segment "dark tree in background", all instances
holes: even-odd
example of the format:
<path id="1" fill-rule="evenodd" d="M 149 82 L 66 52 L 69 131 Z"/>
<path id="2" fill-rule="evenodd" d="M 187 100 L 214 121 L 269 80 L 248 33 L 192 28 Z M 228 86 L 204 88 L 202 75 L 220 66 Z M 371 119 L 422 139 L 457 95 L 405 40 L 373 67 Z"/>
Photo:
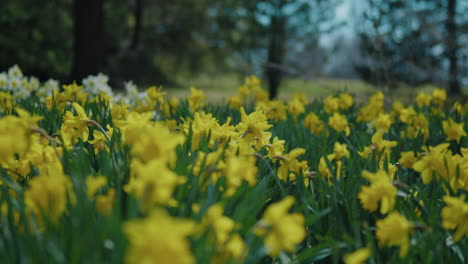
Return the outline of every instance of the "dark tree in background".
<path id="1" fill-rule="evenodd" d="M 262 0 L 257 6 L 260 20 L 263 14 L 268 17 L 269 23 L 266 30 L 267 50 L 267 58 L 264 64 L 265 68 L 265 77 L 268 82 L 270 100 L 276 97 L 283 77 L 287 76 L 302 75 L 298 66 L 304 58 L 299 56 L 294 60 L 287 60 L 288 54 L 298 47 L 298 43 L 302 43 L 303 49 L 307 49 L 306 43 L 310 45 L 310 41 L 318 43 L 320 37 L 336 29 L 337 25 L 332 19 L 334 15 L 334 9 L 340 1 L 338 0 L 319 0 L 303 1 L 281 0 Z"/>
<path id="2" fill-rule="evenodd" d="M 361 49 L 365 59 L 355 67 L 365 80 L 383 87 L 393 87 L 402 82 L 412 85 L 431 83 L 448 84 L 449 90 L 452 94 L 460 94 L 460 62 L 458 58 L 463 56 L 458 41 L 464 33 L 458 32 L 458 28 L 466 28 L 468 21 L 463 20 L 465 10 L 457 7 L 457 0 L 424 0 L 414 1 L 392 0 L 368 0 L 366 9 L 362 18 L 362 27 L 360 31 Z"/>
<path id="3" fill-rule="evenodd" d="M 274 10 L 272 15 L 270 19 L 268 52 L 266 68 L 265 73 L 269 88 L 269 96 L 271 99 L 276 98 L 283 73 L 279 67 L 283 63 L 284 59 L 285 52 L 286 46 L 286 18 L 283 9 L 285 5 L 285 0 L 276 0 L 274 6 Z"/>
<path id="4" fill-rule="evenodd" d="M 289 69 L 298 65 L 307 65 L 302 57 L 294 58 L 291 54 L 298 54 L 300 44 L 305 40 L 302 50 L 317 46 L 320 35 L 328 30 L 323 25 L 330 22 L 336 5 L 341 0 L 312 0 L 308 1 L 294 0 L 155 0 L 151 1 L 137 0 L 62 0 L 48 1 L 43 6 L 32 0 L 4 0 L 0 4 L 3 13 L 0 17 L 0 40 L 2 69 L 17 63 L 28 73 L 44 77 L 51 77 L 69 81 L 74 80 L 78 81 L 90 74 L 101 72 L 109 75 L 116 84 L 129 79 L 141 84 L 176 84 L 179 77 L 202 73 L 209 74 L 234 71 L 243 76 L 250 74 L 263 75 L 268 81 L 272 97 L 276 97 L 282 77 L 292 76 Z"/>
<path id="5" fill-rule="evenodd" d="M 1 0 L 0 5 L 0 66 L 3 70 L 17 63 L 25 72 L 45 79 L 50 77 L 66 81 L 75 80 L 79 82 L 83 77 L 100 72 L 110 75 L 114 88 L 131 79 L 141 85 L 158 84 L 175 86 L 199 74 L 209 76 L 235 72 L 241 77 L 251 74 L 260 75 L 268 84 L 271 98 L 276 97 L 284 78 L 314 79 L 325 71 L 326 59 L 334 51 L 329 47 L 336 44 L 321 41 L 323 36 L 337 28 L 339 22 L 335 16 L 335 9 L 344 0 L 115 0 L 63 0 L 45 1 L 40 4 L 35 0 Z M 368 0 L 359 2 L 358 8 L 366 9 L 347 20 L 360 21 L 359 36 L 352 46 L 360 44 L 361 50 L 352 54 L 348 49 L 343 52 L 340 64 L 352 64 L 351 56 L 359 63 L 356 67 L 364 80 L 386 87 L 396 86 L 401 82 L 413 85 L 425 83 L 447 84 L 453 94 L 460 93 L 460 87 L 468 84 L 468 1 L 446 0 Z"/>
<path id="6" fill-rule="evenodd" d="M 38 77 L 42 79 L 54 78 L 61 79 L 68 77 L 72 65 L 73 20 L 71 16 L 71 0 L 41 1 L 40 5 L 37 0 L 0 0 L 0 72 L 17 63 L 24 72 Z"/>
<path id="7" fill-rule="evenodd" d="M 133 8 L 134 12 L 135 24 L 133 29 L 133 33 L 129 47 L 129 50 L 134 50 L 138 48 L 138 43 L 139 45 L 141 31 L 142 27 L 143 5 L 143 0 L 135 0 L 134 6 Z"/>
<path id="8" fill-rule="evenodd" d="M 461 94 L 461 89 L 460 84 L 458 78 L 458 58 L 457 54 L 458 50 L 458 38 L 457 34 L 456 13 L 457 0 L 447 0 L 447 19 L 446 23 L 447 31 L 446 50 L 447 57 L 449 61 L 449 89 L 450 93 L 455 94 Z"/>
<path id="9" fill-rule="evenodd" d="M 303 64 L 304 57 L 297 57 L 293 61 L 289 55 L 292 51 L 297 54 L 311 46 L 311 42 L 318 44 L 319 37 L 336 29 L 337 23 L 333 21 L 334 9 L 341 0 L 312 0 L 308 1 L 280 0 L 240 0 L 232 2 L 229 9 L 224 8 L 224 20 L 232 20 L 226 24 L 234 26 L 227 32 L 238 32 L 241 37 L 228 40 L 234 48 L 232 53 L 239 54 L 241 60 L 251 62 L 249 69 L 254 69 L 253 73 L 259 74 L 263 73 L 268 85 L 270 98 L 276 98 L 282 79 L 287 76 L 301 75 L 300 70 L 297 66 Z M 254 70 L 261 67 L 261 72 Z M 312 52 L 318 51 L 314 48 Z"/>
<path id="10" fill-rule="evenodd" d="M 74 47 L 73 66 L 71 76 L 71 80 L 80 80 L 90 74 L 96 74 L 103 70 L 105 60 L 104 39 L 105 35 L 104 30 L 104 0 L 73 0 L 73 7 L 74 29 Z"/>

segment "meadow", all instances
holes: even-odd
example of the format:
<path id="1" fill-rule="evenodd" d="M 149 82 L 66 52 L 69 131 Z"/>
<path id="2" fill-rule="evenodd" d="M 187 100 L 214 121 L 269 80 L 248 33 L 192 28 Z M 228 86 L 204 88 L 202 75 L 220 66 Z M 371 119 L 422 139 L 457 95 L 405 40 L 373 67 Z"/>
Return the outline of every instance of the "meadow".
<path id="1" fill-rule="evenodd" d="M 184 98 L 154 85 L 142 91 L 133 83 L 126 83 L 124 93 L 114 93 L 104 75 L 90 76 L 79 82 L 64 84 L 51 80 L 42 83 L 34 77 L 24 75 L 17 65 L 0 73 L 0 263 L 352 263 L 464 263 L 468 246 L 468 140 L 466 133 L 468 122 L 468 103 L 449 100 L 445 91 L 437 88 L 421 91 L 410 100 L 388 102 L 382 92 L 372 90 L 372 96 L 358 99 L 360 91 L 371 91 L 357 83 L 343 91 L 334 89 L 316 92 L 324 99 L 312 99 L 308 93 L 294 93 L 286 100 L 268 100 L 268 94 L 257 77 L 249 76 L 235 87 L 238 91 L 220 103 L 211 102 L 202 90 L 192 87 Z"/>

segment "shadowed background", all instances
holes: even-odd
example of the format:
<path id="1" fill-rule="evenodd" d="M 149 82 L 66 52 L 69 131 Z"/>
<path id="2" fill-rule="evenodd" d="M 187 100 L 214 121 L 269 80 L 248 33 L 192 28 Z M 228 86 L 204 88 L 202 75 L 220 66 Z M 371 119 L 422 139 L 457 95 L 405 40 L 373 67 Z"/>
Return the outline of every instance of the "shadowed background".
<path id="1" fill-rule="evenodd" d="M 0 3 L 1 14 L 0 21 L 0 72 L 17 63 L 27 73 L 43 79 L 54 78 L 68 83 L 102 71 L 109 76 L 114 88 L 119 89 L 125 80 L 132 80 L 141 86 L 163 85 L 176 94 L 185 92 L 191 84 L 206 90 L 213 96 L 223 97 L 233 93 L 246 75 L 255 74 L 261 76 L 272 97 L 293 92 L 305 92 L 318 95 L 339 89 L 347 89 L 352 92 L 363 93 L 379 89 L 386 91 L 393 89 L 411 94 L 419 87 L 443 86 L 453 95 L 465 94 L 468 83 L 468 2 L 456 0 L 426 0 L 414 1 L 392 0 L 225 0 L 174 0 L 170 1 L 128 0 L 53 0 L 39 4 L 34 0 L 5 0 Z"/>

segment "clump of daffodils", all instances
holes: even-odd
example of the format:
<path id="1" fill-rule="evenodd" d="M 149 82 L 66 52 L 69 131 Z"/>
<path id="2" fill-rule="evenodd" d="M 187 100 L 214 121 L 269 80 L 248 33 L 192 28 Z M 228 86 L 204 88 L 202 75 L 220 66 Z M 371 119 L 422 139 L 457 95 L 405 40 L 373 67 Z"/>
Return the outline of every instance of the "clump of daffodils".
<path id="1" fill-rule="evenodd" d="M 264 262 L 267 255 L 283 262 L 307 259 L 316 246 L 328 245 L 328 240 L 337 246 L 332 258 L 353 264 L 388 260 L 378 247 L 397 247 L 403 262 L 415 262 L 412 258 L 426 253 L 422 248 L 429 241 L 451 258 L 448 242 L 463 246 L 468 233 L 468 206 L 465 195 L 468 190 L 467 104 L 458 103 L 448 106 L 446 91 L 437 89 L 430 93 L 419 93 L 413 105 L 396 101 L 388 108 L 381 92 L 374 94 L 360 107 L 349 93 L 330 95 L 322 101 L 309 102 L 306 94 L 295 93 L 288 101 L 270 100 L 258 77 L 249 75 L 224 107 L 207 104 L 203 90 L 192 87 L 188 98 L 166 98 L 167 92 L 160 86 L 150 86 L 145 90 L 128 81 L 122 94 L 113 94 L 106 75 L 98 74 L 63 86 L 53 79 L 42 83 L 36 78 L 25 76 L 17 65 L 0 74 L 0 221 L 3 244 L 14 241 L 20 244 L 34 236 L 49 246 L 49 239 L 71 226 L 80 226 L 84 220 L 99 224 L 111 224 L 101 232 L 107 236 L 103 248 L 110 251 L 115 244 L 123 251 L 126 263 L 193 263 L 197 262 L 224 263 Z M 335 214 L 354 218 L 349 227 L 328 228 L 336 224 Z M 361 207 L 349 201 L 358 198 Z M 345 255 L 343 248 L 356 250 Z M 415 230 L 425 232 L 411 237 Z M 410 255 L 410 243 L 416 245 Z M 408 219 L 417 219 L 422 223 L 414 223 Z M 300 203 L 293 197 L 301 197 Z"/>

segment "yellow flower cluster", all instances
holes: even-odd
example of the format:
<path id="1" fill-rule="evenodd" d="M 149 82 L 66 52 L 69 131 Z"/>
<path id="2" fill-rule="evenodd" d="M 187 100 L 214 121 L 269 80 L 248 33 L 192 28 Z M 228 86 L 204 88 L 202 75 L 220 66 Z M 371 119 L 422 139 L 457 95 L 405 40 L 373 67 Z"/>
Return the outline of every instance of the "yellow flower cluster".
<path id="1" fill-rule="evenodd" d="M 340 93 L 309 105 L 306 94 L 294 94 L 289 101 L 270 100 L 258 77 L 248 76 L 225 108 L 205 104 L 206 97 L 201 89 L 190 88 L 191 93 L 185 101 L 174 98 L 167 100 L 161 87 L 153 86 L 140 93 L 133 83 L 125 83 L 126 94 L 113 96 L 104 75 L 90 76 L 78 84 L 63 85 L 62 90 L 52 80 L 43 85 L 37 80 L 24 77 L 17 66 L 0 78 L 0 221 L 12 220 L 15 226 L 36 227 L 33 232 L 55 232 L 48 225 L 80 224 L 72 213 L 80 212 L 96 222 L 105 220 L 122 225 L 121 239 L 128 242 L 124 259 L 129 263 L 194 263 L 201 260 L 214 263 L 253 263 L 266 256 L 284 258 L 306 258 L 313 242 L 350 240 L 339 244 L 358 251 L 342 256 L 345 263 L 363 263 L 377 253 L 375 243 L 388 247 L 398 246 L 401 259 L 409 255 L 410 234 L 424 229 L 425 225 L 440 225 L 432 230 L 445 230 L 440 238 L 452 232 L 454 243 L 464 243 L 468 232 L 468 205 L 465 199 L 468 188 L 468 154 L 466 129 L 468 104 L 455 103 L 449 110 L 446 106 L 447 94 L 438 88 L 431 94 L 419 93 L 414 107 L 395 102 L 389 111 L 385 106 L 383 92 L 376 93 L 359 109 L 350 93 Z M 315 215 L 320 210 L 352 216 L 351 227 L 341 227 L 335 230 L 316 230 L 316 226 L 329 227 L 334 224 L 332 214 Z M 359 228 L 360 242 L 353 244 L 348 233 L 333 237 L 333 233 Z M 427 183 L 431 189 L 436 189 L 434 198 L 422 191 Z M 423 243 L 419 236 L 414 236 L 411 241 Z M 30 228 L 17 228 L 23 233 Z M 426 221 L 429 213 L 436 214 Z M 333 255 L 343 254 L 338 249 Z M 367 231 L 368 236 L 360 238 Z"/>

